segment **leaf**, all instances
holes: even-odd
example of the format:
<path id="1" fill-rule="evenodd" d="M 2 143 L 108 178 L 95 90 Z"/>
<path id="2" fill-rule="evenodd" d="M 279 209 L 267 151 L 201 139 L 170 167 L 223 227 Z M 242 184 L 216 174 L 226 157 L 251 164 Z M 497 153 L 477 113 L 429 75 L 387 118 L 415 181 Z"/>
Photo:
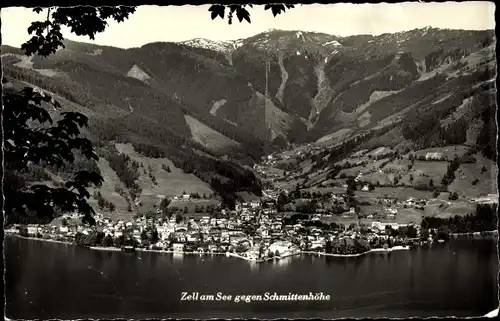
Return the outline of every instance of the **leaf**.
<path id="1" fill-rule="evenodd" d="M 250 15 L 248 11 L 242 7 L 238 7 L 236 11 L 236 15 L 241 23 L 244 18 L 249 24 L 250 22 Z"/>
<path id="2" fill-rule="evenodd" d="M 285 11 L 285 9 L 284 5 L 280 4 L 281 5 L 272 5 L 272 9 L 271 9 L 274 16 L 275 18 L 279 13 L 280 15 L 281 11 Z"/>
<path id="3" fill-rule="evenodd" d="M 211 19 L 213 20 L 218 16 L 220 16 L 223 20 L 224 16 L 225 8 L 223 5 L 212 5 L 209 9 L 210 12 L 211 10 Z"/>

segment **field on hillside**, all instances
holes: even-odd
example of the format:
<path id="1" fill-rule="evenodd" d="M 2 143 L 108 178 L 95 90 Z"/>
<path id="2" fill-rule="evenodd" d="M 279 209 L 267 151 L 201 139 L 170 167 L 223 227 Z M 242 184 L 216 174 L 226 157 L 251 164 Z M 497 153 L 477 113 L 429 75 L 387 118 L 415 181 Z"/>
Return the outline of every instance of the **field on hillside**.
<path id="1" fill-rule="evenodd" d="M 116 191 L 117 187 L 118 187 L 125 191 L 127 190 L 124 185 L 110 166 L 108 161 L 102 157 L 99 157 L 98 166 L 101 172 L 103 179 L 103 185 L 98 189 L 101 193 L 104 199 L 113 203 L 116 207 L 115 211 L 109 215 L 114 220 L 129 220 L 134 216 L 134 212 L 128 212 L 128 203 L 126 199 Z M 97 211 L 97 201 L 91 197 L 90 203 Z M 91 196 L 92 196 L 96 188 L 89 188 L 88 190 Z M 103 214 L 107 214 L 105 211 Z"/>
<path id="2" fill-rule="evenodd" d="M 413 188 L 398 186 L 400 187 L 376 187 L 375 190 L 368 192 L 360 191 L 356 191 L 355 194 L 357 196 L 369 198 L 386 197 L 391 197 L 403 200 L 410 197 L 417 198 L 424 198 L 428 199 L 432 198 L 432 191 L 425 191 L 417 190 Z"/>
<path id="3" fill-rule="evenodd" d="M 218 201 L 214 199 L 207 199 L 209 200 L 202 199 L 197 200 L 190 200 L 186 201 L 180 200 L 174 200 L 169 204 L 169 208 L 178 208 L 181 214 L 187 217 L 202 216 L 208 215 L 207 208 L 207 206 L 216 206 L 218 203 Z M 201 208 L 203 206 L 205 210 L 197 214 L 195 211 L 196 207 Z M 186 206 L 187 208 L 187 213 L 184 213 Z"/>
<path id="4" fill-rule="evenodd" d="M 384 185 L 389 185 L 393 184 L 394 179 L 394 175 L 392 174 L 381 173 L 377 171 L 378 172 L 374 172 L 364 175 L 363 176 L 362 181 L 366 183 L 370 183 L 376 186 L 377 184 Z"/>
<path id="5" fill-rule="evenodd" d="M 312 187 L 310 186 L 315 186 L 324 181 L 325 181 L 328 175 L 328 171 L 326 170 L 321 170 L 314 173 L 309 176 L 309 180 L 307 181 L 306 186 Z"/>
<path id="6" fill-rule="evenodd" d="M 448 187 L 449 192 L 457 192 L 460 196 L 465 195 L 468 197 L 484 196 L 488 194 L 497 194 L 498 192 L 497 182 L 498 168 L 495 163 L 481 156 L 476 156 L 477 163 L 461 164 L 455 173 L 455 179 Z M 483 166 L 486 171 L 482 171 Z"/>
<path id="7" fill-rule="evenodd" d="M 411 163 L 412 162 L 405 158 L 401 159 L 397 159 L 392 162 L 389 163 L 381 169 L 385 172 L 392 172 L 390 173 L 405 175 L 408 171 L 408 167 Z"/>
<path id="8" fill-rule="evenodd" d="M 424 211 L 424 215 L 432 217 L 443 218 L 443 219 L 448 218 L 455 216 L 463 216 L 469 214 L 476 214 L 476 204 L 471 202 L 465 201 L 454 201 L 450 202 L 444 201 L 434 201 L 428 203 L 425 207 Z"/>
<path id="9" fill-rule="evenodd" d="M 358 219 L 356 216 L 352 216 L 346 217 L 335 215 L 331 215 L 333 216 L 323 216 L 319 219 L 322 223 L 331 224 L 329 223 L 343 224 L 347 227 L 351 224 L 356 224 L 358 223 Z"/>
<path id="10" fill-rule="evenodd" d="M 467 153 L 471 148 L 466 146 L 458 145 L 453 145 L 451 146 L 439 147 L 420 150 L 414 153 L 417 158 L 422 157 L 433 157 L 436 159 L 443 158 L 448 161 L 452 161 L 455 157 L 455 155 L 459 158 L 467 154 Z"/>
<path id="11" fill-rule="evenodd" d="M 348 176 L 346 177 L 356 176 L 360 173 L 364 174 L 363 175 L 372 173 L 379 170 L 384 162 L 388 161 L 388 159 L 381 159 L 381 160 L 369 162 L 363 165 L 353 167 L 345 169 L 342 169 L 336 177 L 336 178 L 340 178 L 342 176 Z"/>
<path id="12" fill-rule="evenodd" d="M 346 190 L 345 188 L 337 187 L 330 187 L 332 188 L 324 187 L 309 187 L 311 188 L 301 189 L 301 192 L 308 192 L 312 193 L 314 192 L 323 194 L 330 193 L 337 194 L 341 194 L 346 192 Z"/>
<path id="13" fill-rule="evenodd" d="M 116 147 L 119 152 L 125 154 L 143 166 L 139 168 L 139 173 L 138 186 L 143 189 L 139 199 L 142 204 L 138 210 L 143 211 L 147 211 L 152 209 L 154 205 L 158 205 L 164 197 L 178 196 L 185 192 L 187 193 L 212 194 L 213 192 L 208 184 L 202 181 L 193 174 L 187 174 L 177 167 L 167 158 L 152 158 L 146 157 L 136 152 L 131 144 L 115 144 Z M 152 174 L 157 181 L 157 185 L 153 184 L 152 180 L 149 176 L 149 168 L 152 168 Z M 170 167 L 171 171 L 170 173 L 163 169 L 162 165 Z"/>
<path id="14" fill-rule="evenodd" d="M 442 186 L 442 180 L 447 171 L 449 163 L 448 162 L 430 161 L 415 161 L 414 165 L 410 171 L 405 175 L 401 178 L 400 183 L 406 186 L 430 186 L 430 182 L 432 179 L 432 185 L 436 187 Z M 413 181 L 411 181 L 411 177 L 413 177 Z"/>

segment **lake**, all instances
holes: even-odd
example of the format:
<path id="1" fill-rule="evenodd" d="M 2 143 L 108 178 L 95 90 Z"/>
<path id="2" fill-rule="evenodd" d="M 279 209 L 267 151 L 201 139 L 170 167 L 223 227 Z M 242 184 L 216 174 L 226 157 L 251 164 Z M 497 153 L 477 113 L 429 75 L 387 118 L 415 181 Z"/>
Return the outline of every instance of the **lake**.
<path id="1" fill-rule="evenodd" d="M 431 247 L 385 253 L 371 253 L 365 256 L 345 258 L 304 255 L 260 264 L 218 255 L 182 255 L 138 252 L 130 253 L 97 251 L 69 245 L 9 237 L 5 238 L 6 290 L 6 316 L 15 319 L 55 318 L 66 319 L 89 318 L 251 318 L 268 319 L 281 317 L 296 318 L 381 317 L 482 316 L 498 307 L 498 294 L 497 277 L 499 269 L 497 256 L 496 239 L 456 239 L 444 244 L 435 244 Z M 247 295 L 262 295 L 266 292 L 282 294 L 322 293 L 331 297 L 328 301 L 263 302 L 205 301 L 180 301 L 182 292 L 196 292 L 202 294 Z"/>

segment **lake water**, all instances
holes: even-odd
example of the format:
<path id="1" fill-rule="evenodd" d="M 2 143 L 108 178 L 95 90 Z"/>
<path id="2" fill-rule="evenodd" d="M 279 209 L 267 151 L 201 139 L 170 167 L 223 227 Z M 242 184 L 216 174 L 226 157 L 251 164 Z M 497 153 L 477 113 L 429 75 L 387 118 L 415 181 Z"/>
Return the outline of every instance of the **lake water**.
<path id="1" fill-rule="evenodd" d="M 69 245 L 7 237 L 5 241 L 6 285 L 6 316 L 13 319 L 56 318 L 72 319 L 83 318 L 182 318 L 276 318 L 280 317 L 299 318 L 446 316 L 482 316 L 498 307 L 498 294 L 497 277 L 499 269 L 495 239 L 453 240 L 445 244 L 436 244 L 431 247 L 387 253 L 373 253 L 355 258 L 321 257 L 305 255 L 272 262 L 253 264 L 243 260 L 221 256 L 180 255 L 138 252 L 130 253 L 96 251 Z M 182 291 L 209 294 L 220 292 L 226 295 L 275 293 L 282 294 L 294 293 L 303 294 L 321 292 L 331 297 L 329 301 L 273 302 L 246 302 L 180 301 Z"/>

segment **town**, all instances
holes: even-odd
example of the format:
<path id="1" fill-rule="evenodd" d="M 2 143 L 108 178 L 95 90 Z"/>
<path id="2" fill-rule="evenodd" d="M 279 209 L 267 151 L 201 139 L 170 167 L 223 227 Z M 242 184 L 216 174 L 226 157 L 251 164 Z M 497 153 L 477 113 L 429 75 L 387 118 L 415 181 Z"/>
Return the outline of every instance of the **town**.
<path id="1" fill-rule="evenodd" d="M 261 196 L 246 192 L 239 192 L 233 208 L 225 205 L 218 196 L 183 193 L 163 199 L 158 207 L 145 213 L 137 213 L 131 220 L 113 218 L 101 212 L 96 213 L 94 226 L 83 224 L 79 214 L 64 214 L 45 225 L 14 225 L 7 228 L 5 233 L 71 243 L 95 249 L 134 251 L 139 250 L 164 251 L 176 253 L 203 253 L 224 254 L 254 261 L 262 261 L 281 258 L 301 253 L 311 253 L 321 255 L 359 255 L 372 251 L 389 251 L 445 241 L 452 235 L 476 233 L 496 230 L 496 214 L 497 194 L 481 198 L 457 200 L 450 192 L 447 200 L 432 192 L 415 197 L 397 197 L 375 192 L 384 189 L 378 181 L 374 184 L 366 178 L 374 174 L 383 177 L 392 164 L 399 160 L 395 155 L 383 154 L 379 148 L 377 152 L 382 161 L 368 155 L 363 164 L 355 161 L 363 153 L 357 152 L 348 158 L 336 163 L 328 175 L 322 175 L 325 169 L 317 168 L 315 174 L 305 175 L 298 164 L 316 159 L 317 164 L 321 162 L 317 154 L 304 156 L 300 150 L 291 156 L 298 158 L 295 166 L 276 164 L 289 161 L 291 157 L 286 151 L 265 157 L 254 169 L 261 179 L 264 187 Z M 425 209 L 432 208 L 439 210 L 452 202 L 466 206 L 470 213 L 445 217 L 425 217 Z M 322 182 L 315 187 L 305 186 L 303 176 L 312 181 L 319 175 L 324 176 Z M 402 159 L 412 166 L 404 164 L 404 168 L 413 166 L 415 156 L 407 155 Z M 430 159 L 427 155 L 419 157 L 424 161 Z M 401 187 L 389 187 L 395 190 L 405 190 Z M 419 190 L 411 190 L 414 195 Z M 392 163 L 386 160 L 391 156 Z"/>

